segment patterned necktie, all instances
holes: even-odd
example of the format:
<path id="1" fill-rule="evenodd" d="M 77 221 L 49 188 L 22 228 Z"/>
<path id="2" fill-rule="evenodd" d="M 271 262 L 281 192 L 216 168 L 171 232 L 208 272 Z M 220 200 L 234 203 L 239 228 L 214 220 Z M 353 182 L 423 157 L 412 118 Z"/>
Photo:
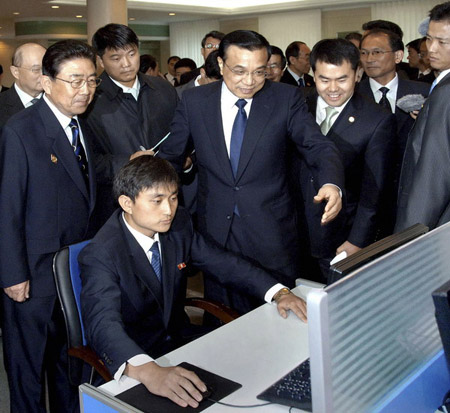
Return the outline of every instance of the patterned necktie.
<path id="1" fill-rule="evenodd" d="M 378 103 L 381 106 L 388 110 L 392 113 L 392 108 L 390 103 L 387 97 L 387 93 L 389 92 L 389 89 L 385 87 L 382 87 L 378 90 L 382 93 L 382 97 Z"/>
<path id="2" fill-rule="evenodd" d="M 326 112 L 326 116 L 323 122 L 321 123 L 320 128 L 323 135 L 327 135 L 332 126 L 334 121 L 334 117 L 338 114 L 338 112 L 334 107 L 328 106 L 325 109 Z"/>
<path id="3" fill-rule="evenodd" d="M 89 188 L 88 181 L 89 180 L 87 164 L 87 158 L 83 146 L 79 137 L 79 127 L 78 123 L 76 119 L 72 118 L 69 124 L 72 131 L 72 147 L 84 179 L 88 188 Z"/>
<path id="4" fill-rule="evenodd" d="M 161 282 L 161 267 L 160 254 L 158 246 L 158 241 L 155 241 L 150 249 L 151 254 L 152 252 L 151 264 L 154 271 L 157 277 L 159 282 Z"/>
<path id="5" fill-rule="evenodd" d="M 240 154 L 247 122 L 247 115 L 244 108 L 247 103 L 245 99 L 240 99 L 234 104 L 239 107 L 234 121 L 231 135 L 230 148 L 230 161 L 234 177 L 236 177 L 239 162 Z"/>
<path id="6" fill-rule="evenodd" d="M 298 83 L 299 87 L 305 87 L 304 79 L 303 78 L 299 78 Z"/>

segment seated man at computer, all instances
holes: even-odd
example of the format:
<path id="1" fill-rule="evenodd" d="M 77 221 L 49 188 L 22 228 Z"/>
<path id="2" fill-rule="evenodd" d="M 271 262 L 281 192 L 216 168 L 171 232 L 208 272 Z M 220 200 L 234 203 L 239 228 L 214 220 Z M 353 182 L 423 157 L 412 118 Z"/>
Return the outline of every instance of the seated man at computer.
<path id="1" fill-rule="evenodd" d="M 188 212 L 180 207 L 177 212 L 178 174 L 166 160 L 145 155 L 131 161 L 120 170 L 114 180 L 114 193 L 121 207 L 110 218 L 79 256 L 82 282 L 81 302 L 87 340 L 117 380 L 124 374 L 143 383 L 150 392 L 167 397 L 181 406 L 197 407 L 202 398 L 201 392 L 206 390 L 206 386 L 194 373 L 179 367 L 161 368 L 152 360 L 183 344 L 191 333 L 184 309 L 186 287 L 185 266 L 191 262 L 198 268 L 214 276 L 217 281 L 228 287 L 233 287 L 267 301 L 275 301 L 281 316 L 285 318 L 289 309 L 306 322 L 306 307 L 304 302 L 275 281 L 270 274 L 235 255 L 210 244 L 194 231 Z"/>

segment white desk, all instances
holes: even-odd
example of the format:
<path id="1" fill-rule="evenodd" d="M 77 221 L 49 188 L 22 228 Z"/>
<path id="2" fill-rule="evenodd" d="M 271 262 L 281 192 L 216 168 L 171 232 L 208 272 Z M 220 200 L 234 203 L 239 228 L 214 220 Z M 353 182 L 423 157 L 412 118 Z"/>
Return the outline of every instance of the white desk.
<path id="1" fill-rule="evenodd" d="M 273 304 L 265 304 L 255 310 L 224 326 L 156 360 L 160 366 L 174 366 L 182 362 L 187 362 L 242 384 L 242 388 L 221 400 L 226 403 L 242 405 L 262 404 L 264 401 L 257 399 L 256 396 L 309 356 L 307 325 L 292 314 L 286 319 L 281 318 Z M 118 383 L 114 381 L 104 384 L 100 389 L 115 395 L 139 383 L 132 379 L 125 377 Z M 265 412 L 287 412 L 289 408 L 276 404 L 257 408 L 252 411 Z M 238 409 L 215 404 L 204 412 L 235 412 L 249 409 Z M 305 299 L 310 287 L 300 286 L 293 290 L 298 295 Z"/>

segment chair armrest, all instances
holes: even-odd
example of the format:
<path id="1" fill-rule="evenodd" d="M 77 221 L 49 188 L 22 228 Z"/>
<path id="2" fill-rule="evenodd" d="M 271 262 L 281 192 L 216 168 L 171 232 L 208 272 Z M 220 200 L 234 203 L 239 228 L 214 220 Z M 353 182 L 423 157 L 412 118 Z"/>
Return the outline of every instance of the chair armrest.
<path id="1" fill-rule="evenodd" d="M 206 299 L 198 297 L 191 297 L 186 299 L 185 306 L 200 308 L 216 317 L 225 324 L 230 322 L 234 320 L 240 316 L 236 311 L 225 305 L 221 303 Z"/>
<path id="2" fill-rule="evenodd" d="M 99 375 L 107 382 L 112 380 L 113 378 L 109 371 L 104 364 L 98 357 L 96 353 L 88 346 L 80 346 L 78 347 L 72 347 L 68 349 L 69 356 L 75 357 L 82 360 L 87 363 L 96 370 Z"/>

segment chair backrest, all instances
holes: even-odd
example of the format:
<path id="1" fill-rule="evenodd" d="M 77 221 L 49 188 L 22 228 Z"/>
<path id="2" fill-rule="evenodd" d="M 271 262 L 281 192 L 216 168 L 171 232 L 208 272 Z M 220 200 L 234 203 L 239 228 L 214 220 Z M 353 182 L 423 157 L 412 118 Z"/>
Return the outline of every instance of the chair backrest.
<path id="1" fill-rule="evenodd" d="M 84 335 L 84 329 L 81 314 L 80 303 L 81 283 L 80 272 L 77 258 L 79 253 L 90 241 L 85 241 L 61 249 L 55 255 L 53 263 L 53 269 L 55 282 L 58 296 L 65 319 L 68 348 L 86 346 L 86 341 Z M 71 381 L 76 381 L 81 375 L 83 363 L 76 359 L 69 357 L 69 374 Z"/>

